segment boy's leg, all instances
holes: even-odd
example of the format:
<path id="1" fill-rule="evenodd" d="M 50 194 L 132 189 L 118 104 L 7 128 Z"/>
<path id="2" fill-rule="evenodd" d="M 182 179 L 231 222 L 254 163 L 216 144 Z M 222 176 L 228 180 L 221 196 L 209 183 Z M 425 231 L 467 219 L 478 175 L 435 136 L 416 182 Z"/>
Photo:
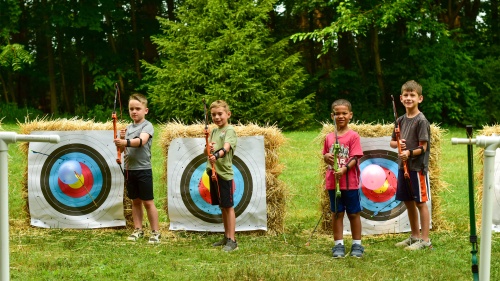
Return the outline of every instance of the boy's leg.
<path id="1" fill-rule="evenodd" d="M 231 208 L 221 208 L 222 212 L 222 216 L 224 225 L 225 233 L 226 237 L 231 239 L 236 242 L 235 235 L 235 216 L 234 207 L 229 207 Z"/>
<path id="2" fill-rule="evenodd" d="M 158 212 L 153 200 L 145 200 L 147 201 L 143 201 L 143 203 L 147 213 L 148 219 L 150 223 L 151 227 L 151 229 L 155 231 L 159 231 L 159 225 Z"/>
<path id="3" fill-rule="evenodd" d="M 356 213 L 352 214 L 348 214 L 348 218 L 349 218 L 352 235 L 352 239 L 355 240 L 361 240 L 361 233 L 362 229 L 361 224 L 360 213 Z"/>
<path id="4" fill-rule="evenodd" d="M 345 212 L 339 212 L 337 213 L 333 213 L 332 216 L 332 224 L 334 237 L 334 241 L 343 240 L 343 220 Z"/>
<path id="5" fill-rule="evenodd" d="M 422 202 L 420 203 L 416 203 L 416 206 L 419 212 L 420 216 L 421 237 L 421 239 L 427 242 L 429 241 L 430 218 L 430 216 L 426 202 Z"/>
<path id="6" fill-rule="evenodd" d="M 134 227 L 136 230 L 137 228 L 142 229 L 143 217 L 143 211 L 142 204 L 142 200 L 138 198 L 132 200 L 132 215 L 133 219 Z"/>
<path id="7" fill-rule="evenodd" d="M 418 211 L 417 209 L 414 201 L 404 201 L 404 203 L 407 209 L 411 230 L 411 236 L 415 238 L 419 238 L 420 236 L 420 227 L 419 222 Z"/>

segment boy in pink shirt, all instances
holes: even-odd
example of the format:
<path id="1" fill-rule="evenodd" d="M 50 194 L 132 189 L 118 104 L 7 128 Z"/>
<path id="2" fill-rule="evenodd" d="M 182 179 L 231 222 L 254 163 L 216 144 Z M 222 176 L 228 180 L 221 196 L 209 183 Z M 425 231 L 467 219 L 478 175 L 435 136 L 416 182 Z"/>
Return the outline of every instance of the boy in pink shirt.
<path id="1" fill-rule="evenodd" d="M 332 109 L 331 118 L 335 121 L 336 127 L 336 132 L 329 133 L 326 137 L 323 150 L 323 158 L 328 167 L 326 174 L 326 189 L 328 190 L 330 201 L 330 209 L 334 214 L 333 218 L 334 246 L 332 249 L 332 254 L 334 258 L 341 258 L 345 257 L 345 248 L 343 238 L 343 217 L 346 212 L 351 225 L 353 243 L 350 252 L 350 256 L 361 258 L 364 252 L 364 248 L 361 244 L 361 224 L 360 213 L 362 209 L 360 202 L 360 184 L 359 180 L 360 174 L 358 160 L 364 155 L 360 143 L 360 136 L 354 131 L 349 129 L 348 124 L 353 116 L 352 108 L 350 102 L 344 99 L 340 99 L 332 103 Z M 334 149 L 338 140 L 339 150 L 335 160 Z M 338 181 L 340 189 L 340 197 L 336 193 L 336 181 Z M 335 164 L 337 160 L 338 167 L 337 171 L 334 170 Z"/>

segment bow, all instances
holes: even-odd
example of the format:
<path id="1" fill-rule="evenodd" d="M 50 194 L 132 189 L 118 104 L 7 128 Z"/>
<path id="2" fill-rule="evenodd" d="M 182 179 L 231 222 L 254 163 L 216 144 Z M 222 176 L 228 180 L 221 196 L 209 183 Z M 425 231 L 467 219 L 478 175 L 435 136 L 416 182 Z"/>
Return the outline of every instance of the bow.
<path id="1" fill-rule="evenodd" d="M 334 120 L 334 125 L 335 143 L 333 147 L 334 157 L 334 166 L 333 168 L 336 174 L 339 170 L 338 159 L 338 155 L 340 150 L 340 146 L 338 140 L 338 138 L 336 120 L 335 116 L 334 115 L 333 122 Z M 335 174 L 335 183 L 336 193 L 335 198 L 336 196 L 335 203 L 335 212 L 337 216 L 337 199 L 340 198 L 341 194 L 339 184 L 339 180 L 337 180 L 337 176 Z"/>
<path id="2" fill-rule="evenodd" d="M 210 134 L 208 126 L 208 112 L 206 103 L 205 99 L 203 99 L 204 109 L 204 115 L 205 123 L 204 132 L 206 144 L 205 149 L 206 149 L 206 153 L 209 159 L 212 155 L 211 150 L 211 146 L 208 139 Z M 213 163 L 212 162 L 211 167 L 212 172 L 211 179 L 217 183 L 217 185 L 218 189 L 219 189 L 216 171 L 215 164 Z M 220 197 L 220 190 L 218 190 L 219 194 L 219 199 Z"/>
<path id="3" fill-rule="evenodd" d="M 395 125 L 394 130 L 398 149 L 398 153 L 401 154 L 402 150 L 400 142 L 400 127 L 398 122 L 398 118 L 397 111 L 394 98 L 392 94 L 391 96 L 392 102 L 395 121 Z M 411 196 L 413 199 L 413 191 L 411 187 L 411 183 L 409 174 L 408 169 L 407 161 L 403 161 L 404 175 L 405 180 L 407 184 L 408 189 Z"/>
<path id="4" fill-rule="evenodd" d="M 116 115 L 117 98 L 120 102 L 120 110 L 121 108 L 120 92 L 117 83 L 115 83 L 115 89 L 114 108 L 112 114 L 113 128 L 114 134 L 114 138 L 118 138 L 119 137 L 117 133 L 117 113 Z M 122 162 L 121 157 L 121 151 L 119 147 L 117 147 L 117 156 L 116 161 L 119 165 L 121 170 L 123 174 L 124 172 L 121 165 Z"/>
<path id="5" fill-rule="evenodd" d="M 475 281 L 479 280 L 479 275 L 477 253 L 477 239 L 475 218 L 474 201 L 474 194 L 473 161 L 473 149 L 471 140 L 473 134 L 472 129 L 472 125 L 467 125 L 466 130 L 467 136 L 469 140 L 469 144 L 467 146 L 468 168 L 468 175 L 469 197 L 469 203 L 470 225 L 470 240 L 472 247 L 471 253 L 472 255 L 472 266 L 473 280 Z"/>

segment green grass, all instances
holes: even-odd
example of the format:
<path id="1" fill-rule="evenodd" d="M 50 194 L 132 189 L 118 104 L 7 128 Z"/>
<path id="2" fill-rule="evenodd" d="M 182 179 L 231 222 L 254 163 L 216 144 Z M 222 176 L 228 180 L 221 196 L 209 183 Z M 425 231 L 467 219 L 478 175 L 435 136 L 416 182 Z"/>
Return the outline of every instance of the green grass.
<path id="1" fill-rule="evenodd" d="M 163 208 L 166 195 L 166 184 L 161 181 L 163 170 L 163 160 L 157 137 L 154 142 L 153 155 L 156 204 L 159 210 L 163 235 L 162 244 L 155 246 L 148 245 L 146 240 L 131 244 L 125 240 L 130 230 L 122 229 L 71 230 L 33 228 L 28 226 L 25 215 L 22 210 L 25 203 L 21 194 L 26 158 L 18 152 L 17 145 L 9 145 L 10 264 L 12 280 L 454 280 L 471 280 L 471 247 L 468 239 L 469 231 L 466 154 L 466 146 L 451 146 L 450 137 L 464 137 L 463 130 L 451 129 L 443 141 L 441 165 L 443 180 L 448 183 L 448 189 L 442 192 L 443 217 L 450 226 L 450 231 L 430 231 L 434 249 L 429 251 L 409 252 L 394 248 L 393 244 L 405 238 L 407 234 L 393 234 L 363 237 L 363 243 L 366 249 L 365 256 L 361 259 L 350 258 L 335 260 L 331 258 L 332 235 L 314 234 L 309 247 L 305 246 L 320 215 L 319 209 L 317 185 L 320 179 L 318 173 L 318 144 L 313 141 L 319 132 L 294 132 L 284 133 L 289 140 L 281 150 L 281 160 L 287 167 L 280 177 L 290 189 L 290 198 L 287 205 L 286 230 L 282 236 L 264 236 L 237 233 L 240 250 L 229 254 L 209 245 L 220 238 L 220 234 L 168 231 L 168 217 Z M 496 233 L 492 243 L 491 280 L 500 280 L 500 244 Z M 18 126 L 2 124 L 2 128 L 7 131 L 16 131 Z M 350 237 L 346 237 L 346 243 L 350 245 Z"/>

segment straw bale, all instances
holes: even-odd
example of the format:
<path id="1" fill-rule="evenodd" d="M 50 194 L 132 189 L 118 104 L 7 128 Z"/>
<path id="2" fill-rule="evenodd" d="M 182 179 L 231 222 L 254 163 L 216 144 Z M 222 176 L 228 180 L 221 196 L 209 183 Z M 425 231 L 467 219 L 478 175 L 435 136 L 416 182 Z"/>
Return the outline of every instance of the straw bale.
<path id="1" fill-rule="evenodd" d="M 484 162 L 484 148 L 479 148 L 477 153 L 473 156 L 477 159 L 480 164 L 480 168 L 478 173 L 476 173 L 476 179 L 478 183 L 476 189 L 476 193 L 475 204 L 477 211 L 482 209 L 483 186 L 484 168 L 483 170 Z M 500 135 L 500 125 L 496 124 L 497 125 L 489 126 L 487 125 L 483 127 L 483 129 L 478 131 L 477 135 L 487 136 Z M 476 212 L 476 225 L 481 225 L 481 212 Z"/>
<path id="2" fill-rule="evenodd" d="M 264 142 L 266 173 L 266 194 L 267 206 L 268 230 L 267 234 L 273 235 L 284 233 L 284 220 L 286 213 L 285 207 L 288 196 L 288 190 L 286 184 L 278 178 L 285 167 L 280 163 L 278 150 L 286 141 L 286 139 L 280 130 L 275 126 L 262 127 L 251 123 L 246 125 L 238 124 L 233 126 L 238 137 L 257 136 L 264 136 Z M 162 144 L 162 150 L 165 157 L 163 170 L 167 172 L 168 155 L 168 151 L 171 141 L 177 138 L 204 138 L 204 123 L 199 122 L 189 125 L 176 121 L 161 125 L 160 143 Z M 164 204 L 164 209 L 168 214 L 168 195 Z M 166 172 L 162 176 L 162 181 L 167 182 Z M 210 131 L 217 126 L 212 124 L 208 127 Z"/>
<path id="3" fill-rule="evenodd" d="M 431 188 L 432 208 L 432 225 L 434 230 L 442 230 L 447 228 L 446 223 L 443 219 L 441 205 L 442 200 L 440 194 L 446 185 L 440 178 L 440 169 L 439 165 L 441 156 L 441 146 L 443 130 L 437 124 L 431 124 L 431 144 L 429 168 L 429 175 Z M 331 231 L 332 227 L 331 222 L 331 214 L 328 195 L 324 190 L 325 182 L 325 175 L 327 167 L 322 158 L 321 149 L 317 153 L 320 164 L 319 172 L 321 181 L 318 186 L 320 202 L 320 210 L 323 214 L 322 231 Z M 362 137 L 376 137 L 391 136 L 394 128 L 394 124 L 353 123 L 349 124 L 349 128 L 357 132 Z M 327 134 L 333 131 L 334 127 L 333 123 L 323 123 L 323 127 L 319 134 L 315 140 L 322 149 Z"/>
<path id="4" fill-rule="evenodd" d="M 102 123 L 87 119 L 81 119 L 77 117 L 71 118 L 70 119 L 64 118 L 51 119 L 50 117 L 44 116 L 33 120 L 25 119 L 25 123 L 18 122 L 19 128 L 20 128 L 19 133 L 28 135 L 32 132 L 39 131 L 61 131 L 94 130 L 113 130 L 113 125 L 112 121 Z M 24 203 L 23 210 L 26 214 L 28 225 L 30 216 L 28 200 L 28 188 L 27 161 L 26 163 L 25 173 L 23 179 L 23 187 L 22 196 Z M 124 212 L 127 226 L 132 226 L 133 224 L 131 209 L 131 201 L 125 195 L 124 197 L 123 203 L 125 208 Z M 20 151 L 25 155 L 27 159 L 29 150 L 29 142 L 23 142 L 18 144 Z M 120 130 L 125 128 L 127 124 L 122 122 L 117 122 L 117 129 Z"/>

